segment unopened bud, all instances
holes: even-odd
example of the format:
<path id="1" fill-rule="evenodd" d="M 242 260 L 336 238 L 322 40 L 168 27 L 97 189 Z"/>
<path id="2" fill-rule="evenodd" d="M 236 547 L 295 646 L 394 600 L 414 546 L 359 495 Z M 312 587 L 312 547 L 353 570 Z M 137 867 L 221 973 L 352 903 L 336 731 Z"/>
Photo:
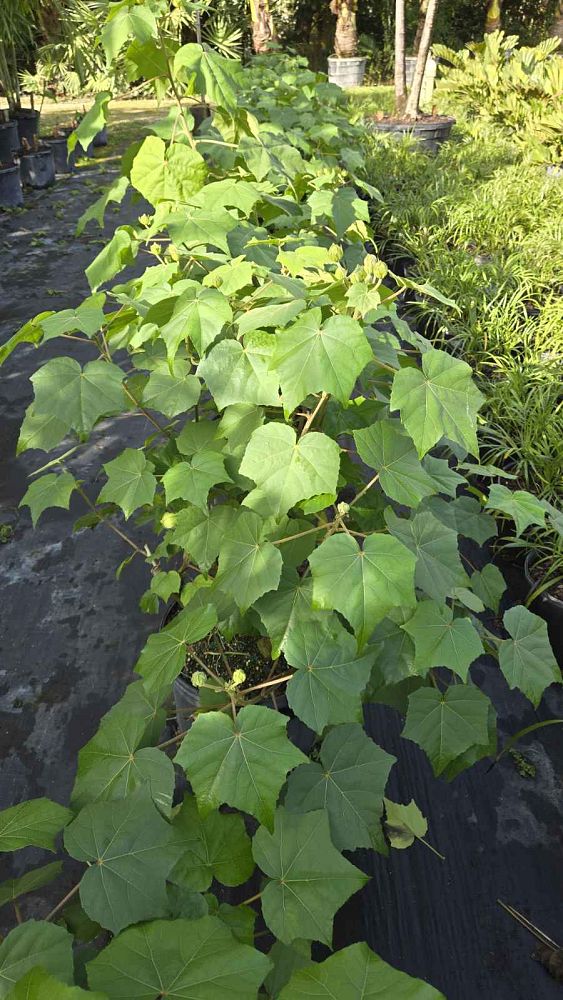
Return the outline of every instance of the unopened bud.
<path id="1" fill-rule="evenodd" d="M 206 674 L 202 671 L 195 671 L 191 676 L 191 682 L 194 687 L 199 688 L 205 685 L 207 679 Z"/>

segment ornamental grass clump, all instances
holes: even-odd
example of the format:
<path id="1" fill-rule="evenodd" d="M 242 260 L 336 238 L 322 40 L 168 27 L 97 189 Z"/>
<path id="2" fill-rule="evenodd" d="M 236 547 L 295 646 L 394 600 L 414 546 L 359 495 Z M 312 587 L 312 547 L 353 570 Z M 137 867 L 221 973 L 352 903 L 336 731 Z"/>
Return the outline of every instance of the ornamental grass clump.
<path id="1" fill-rule="evenodd" d="M 142 603 L 150 610 L 173 597 L 176 614 L 146 642 L 135 669 L 139 675 L 81 751 L 69 809 L 41 798 L 0 813 L 0 850 L 52 845 L 63 826 L 65 851 L 84 866 L 74 892 L 89 922 L 94 954 L 86 966 L 89 989 L 109 998 L 185 998 L 329 995 L 357 998 L 369 991 L 436 999 L 439 991 L 392 968 L 360 943 L 313 964 L 311 943 L 332 944 L 334 915 L 368 880 L 345 853 L 363 846 L 384 853 L 425 836 L 427 823 L 415 804 L 383 803 L 387 777 L 396 759 L 366 735 L 362 725 L 363 702 L 392 700 L 407 712 L 403 735 L 426 751 L 435 773 L 449 779 L 496 748 L 495 707 L 470 676 L 471 664 L 486 651 L 497 650 L 501 672 L 535 704 L 558 675 L 543 621 L 521 606 L 506 612 L 503 637 L 487 630 L 485 606 L 497 612 L 505 583 L 494 566 L 477 571 L 459 554 L 459 536 L 485 543 L 497 530 L 485 500 L 462 491 L 477 448 L 476 421 L 482 399 L 467 364 L 437 349 L 407 327 L 395 310 L 401 284 L 366 246 L 370 240 L 367 199 L 379 197 L 364 175 L 361 132 L 348 124 L 339 92 L 295 61 L 269 57 L 232 79 L 222 60 L 195 44 L 173 49 L 149 5 L 121 6 L 108 23 L 110 56 L 127 44 L 127 59 L 151 59 L 178 102 L 152 134 L 123 158 L 123 175 L 86 215 L 101 222 L 105 205 L 133 189 L 153 206 L 135 225 L 119 227 L 87 271 L 92 294 L 78 309 L 37 316 L 6 347 L 70 335 L 91 348 L 91 359 L 81 366 L 71 354 L 49 360 L 33 377 L 35 396 L 22 426 L 19 447 L 52 452 L 50 468 L 37 474 L 24 498 L 34 520 L 79 493 L 88 509 L 79 525 L 118 526 L 131 557 L 148 561 L 153 579 Z M 0 945 L 0 995 L 20 996 L 72 978 L 69 896 L 43 920 L 23 922 Z M 73 475 L 70 449 L 84 446 L 100 419 L 140 411 L 152 425 L 149 437 L 104 464 L 100 493 L 92 498 Z M 187 666 L 201 696 L 190 725 L 167 740 L 161 736 L 174 682 Z M 265 663 L 260 680 L 246 675 L 228 644 L 242 636 Z M 194 138 L 184 95 L 196 92 L 215 106 L 213 117 Z M 138 517 L 155 525 L 155 542 L 141 549 L 122 524 Z M 152 260 L 140 276 L 115 284 L 119 272 L 143 250 Z M 288 714 L 299 721 L 307 754 L 288 737 Z M 107 105 L 100 99 L 82 130 L 97 128 Z M 186 771 L 188 791 L 175 793 L 175 767 Z M 208 666 L 213 652 L 224 666 Z"/>

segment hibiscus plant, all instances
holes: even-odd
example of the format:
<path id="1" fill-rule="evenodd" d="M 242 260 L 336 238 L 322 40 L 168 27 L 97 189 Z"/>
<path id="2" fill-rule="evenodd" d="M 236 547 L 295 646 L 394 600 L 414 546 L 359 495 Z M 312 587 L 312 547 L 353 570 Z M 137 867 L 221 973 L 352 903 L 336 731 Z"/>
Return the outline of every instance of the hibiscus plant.
<path id="1" fill-rule="evenodd" d="M 2 350 L 2 360 L 19 345 L 66 337 L 70 352 L 47 361 L 33 376 L 34 397 L 21 429 L 19 448 L 49 452 L 23 500 L 36 523 L 43 511 L 80 495 L 86 509 L 76 528 L 118 529 L 131 558 L 147 560 L 152 576 L 144 607 L 176 602 L 169 624 L 149 637 L 136 666 L 138 676 L 81 751 L 69 808 L 41 797 L 0 813 L 0 851 L 52 847 L 64 827 L 64 850 L 81 866 L 77 883 L 43 920 L 23 920 L 0 943 L 0 996 L 155 1000 L 160 997 L 208 998 L 405 996 L 425 1000 L 441 996 L 435 988 L 390 967 L 362 942 L 313 962 L 312 942 L 331 947 L 335 913 L 368 879 L 347 854 L 361 847 L 384 853 L 424 836 L 427 822 L 415 806 L 383 800 L 394 758 L 364 732 L 363 703 L 380 702 L 407 715 L 402 735 L 425 751 L 436 775 L 449 780 L 496 749 L 495 707 L 469 673 L 474 660 L 492 652 L 510 687 L 519 687 L 535 706 L 558 674 L 544 622 L 521 605 L 504 614 L 504 631 L 492 625 L 505 588 L 501 573 L 489 563 L 478 570 L 464 554 L 468 539 L 481 546 L 497 533 L 485 490 L 468 486 L 468 476 L 495 474 L 478 466 L 477 423 L 481 397 L 468 366 L 411 330 L 396 310 L 409 280 L 394 277 L 375 253 L 368 204 L 380 196 L 367 178 L 364 131 L 349 124 L 343 94 L 295 60 L 268 55 L 232 77 L 223 59 L 197 44 L 179 46 L 160 29 L 165 2 L 113 4 L 103 38 L 110 61 L 123 51 L 160 93 L 170 87 L 177 102 L 149 136 L 124 154 L 121 175 L 81 221 L 85 227 L 132 189 L 152 206 L 134 225 L 120 226 L 86 271 L 92 293 L 78 308 L 31 319 Z M 141 412 L 151 425 L 150 435 L 103 465 L 97 486 L 74 476 L 73 460 L 103 418 Z M 179 733 L 162 738 L 175 680 L 186 669 L 201 701 Z M 5 902 L 58 877 L 59 861 L 12 880 Z M 257 681 L 228 651 L 241 636 L 264 666 Z M 72 933 L 90 940 L 85 972 L 73 987 Z M 188 99 L 203 93 L 215 111 L 194 136 Z M 83 144 L 105 119 L 108 101 L 102 96 L 81 124 Z M 155 541 L 144 546 L 131 537 L 123 520 L 153 525 Z M 142 252 L 151 263 L 138 276 L 119 281 L 120 272 Z M 214 650 L 223 672 L 198 655 L 202 641 Z M 82 366 L 71 353 L 77 339 L 92 357 Z M 175 768 L 187 775 L 188 789 L 175 788 Z M 287 732 L 290 715 L 301 729 L 297 743 Z"/>

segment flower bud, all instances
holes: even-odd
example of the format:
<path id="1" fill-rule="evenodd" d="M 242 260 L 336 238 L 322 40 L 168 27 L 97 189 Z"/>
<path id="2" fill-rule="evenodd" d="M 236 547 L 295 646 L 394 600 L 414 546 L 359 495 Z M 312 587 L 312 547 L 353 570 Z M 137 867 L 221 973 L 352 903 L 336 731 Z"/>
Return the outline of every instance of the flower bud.
<path id="1" fill-rule="evenodd" d="M 202 671 L 195 671 L 191 676 L 191 682 L 194 687 L 199 688 L 205 685 L 207 680 L 206 674 Z"/>

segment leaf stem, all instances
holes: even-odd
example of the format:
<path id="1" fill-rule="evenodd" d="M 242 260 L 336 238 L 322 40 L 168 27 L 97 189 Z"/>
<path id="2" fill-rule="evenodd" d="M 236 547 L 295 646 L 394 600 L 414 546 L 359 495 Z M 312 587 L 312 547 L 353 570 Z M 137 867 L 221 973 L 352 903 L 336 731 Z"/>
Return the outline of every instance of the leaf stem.
<path id="1" fill-rule="evenodd" d="M 445 856 L 441 854 L 441 853 L 422 837 L 417 837 L 418 840 L 423 844 L 439 858 L 443 861 L 446 860 Z"/>
<path id="2" fill-rule="evenodd" d="M 130 546 L 136 554 L 139 554 L 145 558 L 147 553 L 142 549 L 131 539 L 114 524 L 109 520 L 102 518 L 96 508 L 86 493 L 78 483 L 75 488 L 91 510 L 95 513 L 99 520 L 99 522 L 104 524 Z"/>
<path id="3" fill-rule="evenodd" d="M 242 906 L 249 905 L 254 902 L 261 898 L 262 892 L 259 892 L 254 895 L 243 901 L 239 904 L 237 905 Z"/>
<path id="4" fill-rule="evenodd" d="M 243 695 L 254 691 L 263 689 L 272 686 L 279 685 L 289 680 L 293 677 L 293 674 L 289 674 L 281 677 L 277 677 L 241 690 L 239 694 Z"/>
<path id="5" fill-rule="evenodd" d="M 319 400 L 314 409 L 309 414 L 306 420 L 300 435 L 300 439 L 309 431 L 315 419 L 324 407 L 329 398 L 329 394 L 325 392 L 322 392 Z"/>
<path id="6" fill-rule="evenodd" d="M 50 912 L 44 919 L 49 922 L 66 904 L 78 891 L 80 887 L 80 881 L 70 890 Z"/>

